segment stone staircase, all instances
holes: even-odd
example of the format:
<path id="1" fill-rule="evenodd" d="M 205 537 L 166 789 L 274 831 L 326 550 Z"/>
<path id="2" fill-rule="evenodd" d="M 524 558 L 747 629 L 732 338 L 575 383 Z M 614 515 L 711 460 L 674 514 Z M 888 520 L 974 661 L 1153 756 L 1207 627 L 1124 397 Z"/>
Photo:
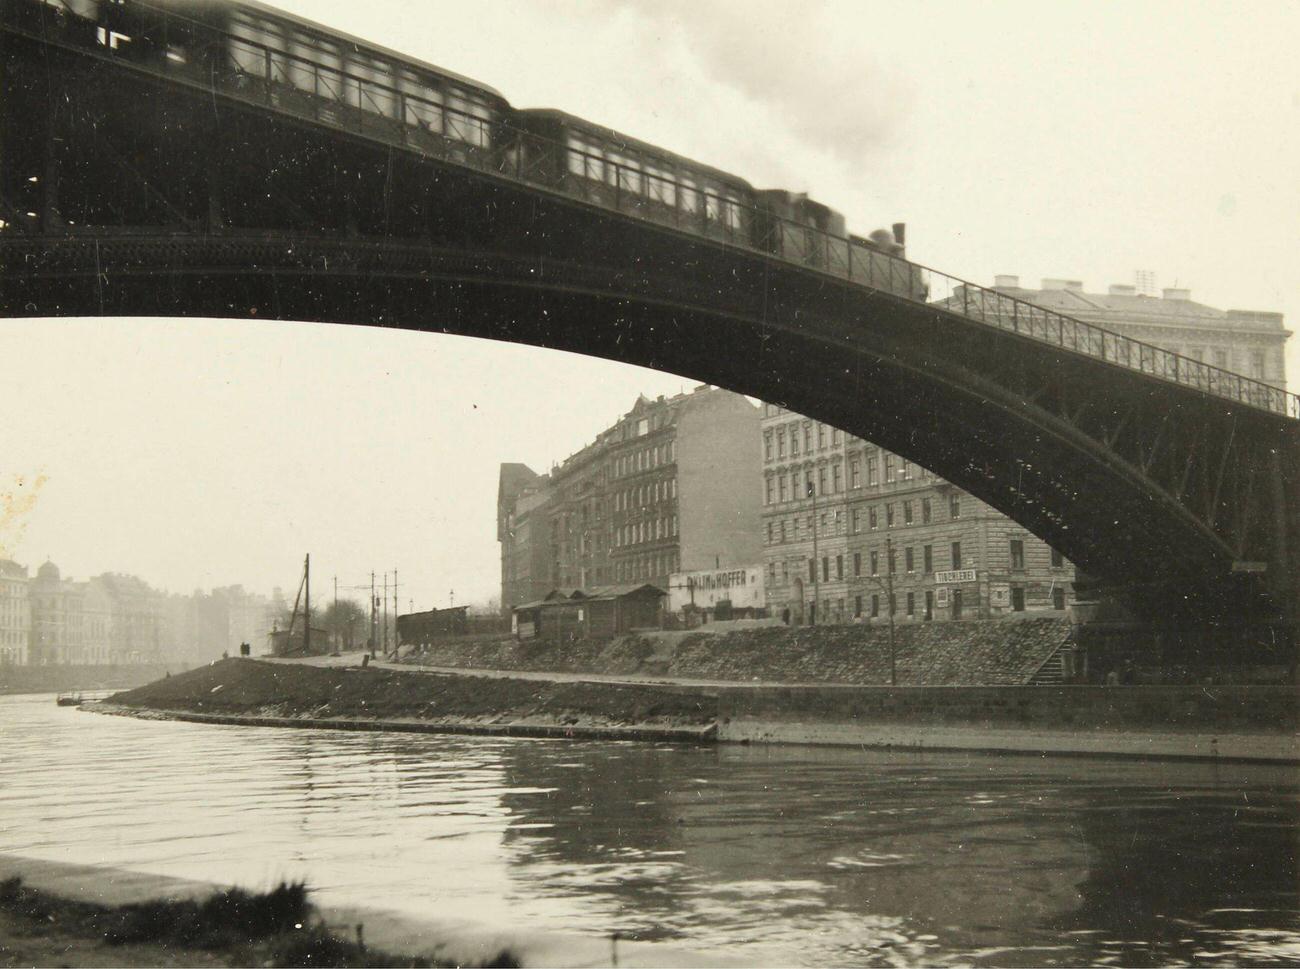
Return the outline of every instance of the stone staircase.
<path id="1" fill-rule="evenodd" d="M 1051 654 L 1028 680 L 1028 685 L 1035 686 L 1043 686 L 1064 685 L 1068 682 L 1067 675 L 1067 648 L 1063 646 L 1055 650 Z"/>

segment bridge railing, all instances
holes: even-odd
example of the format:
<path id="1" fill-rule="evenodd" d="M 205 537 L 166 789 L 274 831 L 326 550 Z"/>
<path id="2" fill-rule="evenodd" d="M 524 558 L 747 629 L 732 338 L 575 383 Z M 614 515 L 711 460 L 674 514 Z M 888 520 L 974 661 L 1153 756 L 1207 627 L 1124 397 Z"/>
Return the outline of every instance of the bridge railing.
<path id="1" fill-rule="evenodd" d="M 374 76 L 357 74 L 246 37 L 232 38 L 184 14 L 184 8 L 158 7 L 159 16 L 181 22 L 204 56 L 179 61 L 170 57 L 142 57 L 101 46 L 93 52 L 109 59 L 128 59 L 135 69 L 220 89 L 227 96 L 526 184 L 721 242 L 753 250 L 981 324 L 1257 408 L 1300 419 L 1300 397 L 1273 386 L 1137 340 L 888 253 L 861 239 L 838 236 L 754 206 L 686 167 L 657 159 L 651 172 L 641 165 L 546 137 L 503 118 L 493 119 Z M 44 0 L 40 40 L 84 48 L 86 32 L 75 28 L 76 14 L 50 15 L 58 0 Z M 224 48 L 237 42 L 239 54 Z"/>

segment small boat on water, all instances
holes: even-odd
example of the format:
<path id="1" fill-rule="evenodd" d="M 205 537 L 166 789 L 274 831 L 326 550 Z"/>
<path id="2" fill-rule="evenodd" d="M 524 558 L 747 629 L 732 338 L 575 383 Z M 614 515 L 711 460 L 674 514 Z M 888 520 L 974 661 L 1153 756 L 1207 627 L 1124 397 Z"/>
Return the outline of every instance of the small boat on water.
<path id="1" fill-rule="evenodd" d="M 104 699 L 113 694 L 114 690 L 96 690 L 94 691 L 74 691 L 59 693 L 56 698 L 56 704 L 61 707 L 68 706 L 79 706 L 85 703 L 99 701 Z"/>

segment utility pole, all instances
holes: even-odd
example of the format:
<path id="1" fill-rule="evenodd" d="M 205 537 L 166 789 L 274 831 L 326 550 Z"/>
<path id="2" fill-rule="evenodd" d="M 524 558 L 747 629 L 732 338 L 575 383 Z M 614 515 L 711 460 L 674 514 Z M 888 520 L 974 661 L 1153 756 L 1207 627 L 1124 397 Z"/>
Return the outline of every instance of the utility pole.
<path id="1" fill-rule="evenodd" d="M 819 601 L 819 581 L 818 577 L 820 565 L 818 550 L 818 536 L 817 527 L 818 523 L 816 493 L 816 484 L 814 479 L 810 477 L 806 486 L 808 495 L 813 498 L 812 511 L 813 563 L 812 567 L 813 577 L 814 600 L 810 614 L 810 625 L 816 626 L 817 614 L 817 609 Z"/>
<path id="2" fill-rule="evenodd" d="M 376 646 L 376 608 L 377 604 L 375 594 L 375 575 L 373 571 L 371 572 L 370 593 L 370 624 L 369 649 L 372 659 L 374 658 Z"/>
<path id="3" fill-rule="evenodd" d="M 388 575 L 386 571 L 383 576 L 383 611 L 382 648 L 385 655 L 387 654 L 388 638 Z"/>
<path id="4" fill-rule="evenodd" d="M 338 649 L 340 645 L 338 641 L 338 630 L 337 625 L 339 620 L 337 590 L 337 575 L 333 575 L 333 622 L 334 628 L 330 631 L 334 649 Z"/>
<path id="5" fill-rule="evenodd" d="M 393 571 L 393 603 L 394 643 L 394 660 L 398 659 L 396 653 L 400 650 L 400 642 L 397 632 L 396 626 L 399 610 L 398 587 L 398 571 L 395 567 Z"/>
<path id="6" fill-rule="evenodd" d="M 310 608 L 310 555 L 307 554 L 305 560 L 304 580 L 305 586 L 305 593 L 304 612 L 305 616 L 304 637 L 304 655 L 310 655 L 311 643 Z"/>

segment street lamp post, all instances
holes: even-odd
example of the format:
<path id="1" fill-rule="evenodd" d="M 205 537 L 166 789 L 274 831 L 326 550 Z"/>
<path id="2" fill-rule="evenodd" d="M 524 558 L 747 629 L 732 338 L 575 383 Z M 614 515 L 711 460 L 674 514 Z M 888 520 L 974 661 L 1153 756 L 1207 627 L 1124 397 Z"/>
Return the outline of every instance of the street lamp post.
<path id="1" fill-rule="evenodd" d="M 810 625 L 815 626 L 817 617 L 817 605 L 820 600 L 818 575 L 819 563 L 818 545 L 816 488 L 815 481 L 810 475 L 806 484 L 807 495 L 812 498 L 812 527 L 813 549 L 812 572 L 814 597 L 810 614 Z"/>
<path id="2" fill-rule="evenodd" d="M 891 537 L 886 536 L 886 560 L 887 572 L 886 579 L 888 599 L 889 623 L 890 685 L 896 687 L 895 611 L 895 599 L 893 583 L 894 567 L 894 551 Z"/>

